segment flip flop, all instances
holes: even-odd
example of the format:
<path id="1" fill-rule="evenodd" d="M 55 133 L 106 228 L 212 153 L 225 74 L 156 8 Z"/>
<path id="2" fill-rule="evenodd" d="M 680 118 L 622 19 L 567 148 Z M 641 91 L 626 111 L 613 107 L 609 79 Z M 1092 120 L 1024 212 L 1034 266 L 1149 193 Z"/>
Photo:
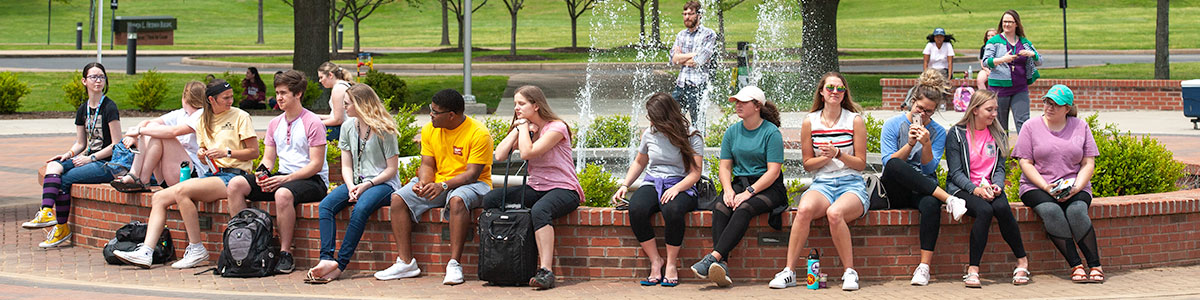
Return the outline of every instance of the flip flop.
<path id="1" fill-rule="evenodd" d="M 664 278 L 661 284 L 662 287 L 675 287 L 679 284 L 679 280 L 678 278 L 672 279 L 668 278 Z"/>
<path id="2" fill-rule="evenodd" d="M 639 282 L 642 286 L 651 286 L 658 285 L 663 282 L 662 277 L 658 278 L 648 277 L 648 278 Z"/>
<path id="3" fill-rule="evenodd" d="M 305 278 L 304 283 L 317 285 L 322 284 L 326 284 L 334 280 L 329 278 L 318 277 L 314 276 L 311 269 L 307 273 Z"/>

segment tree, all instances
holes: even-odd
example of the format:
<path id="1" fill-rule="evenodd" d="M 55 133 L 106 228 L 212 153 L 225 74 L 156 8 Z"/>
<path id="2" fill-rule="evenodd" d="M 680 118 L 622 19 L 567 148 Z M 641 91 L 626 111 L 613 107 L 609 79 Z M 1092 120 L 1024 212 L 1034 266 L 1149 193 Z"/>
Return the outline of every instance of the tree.
<path id="1" fill-rule="evenodd" d="M 395 0 L 340 0 L 344 4 L 343 8 L 345 12 L 345 17 L 349 17 L 353 23 L 354 27 L 354 53 L 360 53 L 360 34 L 359 30 L 361 21 L 370 16 L 376 9 L 382 5 L 395 2 Z"/>
<path id="2" fill-rule="evenodd" d="M 647 36 L 645 27 L 646 21 L 646 7 L 649 0 L 623 0 L 638 10 L 639 14 L 640 29 L 639 40 L 639 44 L 645 44 Z"/>
<path id="3" fill-rule="evenodd" d="M 517 15 L 519 11 L 524 7 L 523 5 L 525 0 L 503 0 L 510 15 L 511 25 L 510 53 L 511 56 L 516 56 L 516 44 L 517 22 Z"/>
<path id="4" fill-rule="evenodd" d="M 1155 79 L 1170 79 L 1169 70 L 1170 72 L 1169 59 L 1169 25 L 1168 21 L 1169 15 L 1169 0 L 1158 0 L 1157 4 L 1155 56 L 1154 69 L 1155 75 Z"/>
<path id="5" fill-rule="evenodd" d="M 329 45 L 329 25 L 331 8 L 329 0 L 282 0 L 293 8 L 294 40 L 293 69 L 304 72 L 310 80 L 315 80 L 317 76 L 317 69 L 319 65 L 329 60 L 330 54 L 327 45 Z"/>
<path id="6" fill-rule="evenodd" d="M 577 19 L 584 13 L 594 7 L 595 0 L 564 0 L 566 4 L 571 21 L 571 28 L 572 32 L 571 39 L 571 47 L 577 47 Z"/>
<path id="7" fill-rule="evenodd" d="M 89 43 L 96 43 L 96 31 L 95 27 L 96 23 L 95 19 L 96 15 L 95 6 L 95 1 L 88 1 L 90 6 L 89 11 Z"/>
<path id="8" fill-rule="evenodd" d="M 258 38 L 256 44 L 264 44 L 264 37 L 263 14 L 263 0 L 258 0 L 258 13 L 257 17 L 258 23 Z"/>
<path id="9" fill-rule="evenodd" d="M 463 25 L 464 13 L 462 0 L 445 0 L 447 4 L 449 4 L 448 8 L 454 13 L 458 24 L 458 39 L 457 47 L 461 49 L 463 46 L 463 35 L 464 29 Z M 481 0 L 474 8 L 470 9 L 472 13 L 478 10 L 487 3 L 487 0 Z"/>
<path id="10" fill-rule="evenodd" d="M 441 41 L 439 45 L 446 46 L 450 45 L 449 37 L 448 22 L 448 9 L 447 0 L 440 0 L 441 7 L 442 21 L 442 36 Z"/>
<path id="11" fill-rule="evenodd" d="M 650 38 L 652 44 L 656 46 L 662 46 L 661 33 L 661 27 L 660 29 L 661 22 L 659 6 L 659 0 L 651 0 L 651 15 L 652 22 Z"/>
<path id="12" fill-rule="evenodd" d="M 840 70 L 838 62 L 837 49 L 837 9 L 840 0 L 800 0 L 802 17 L 802 51 L 801 62 L 803 66 L 801 76 L 803 86 L 801 90 L 811 90 L 816 83 L 823 74 Z"/>
<path id="13" fill-rule="evenodd" d="M 337 34 L 336 30 L 337 26 L 341 24 L 342 20 L 346 17 L 347 11 L 347 6 L 343 4 L 340 8 L 338 6 L 339 0 L 328 0 L 330 9 L 331 9 L 329 17 L 330 20 L 329 25 L 329 41 L 332 57 L 337 57 L 340 49 L 342 45 L 338 44 Z"/>
<path id="14" fill-rule="evenodd" d="M 718 30 L 718 34 L 716 43 L 719 54 L 725 54 L 725 38 L 724 13 L 727 11 L 732 9 L 745 1 L 746 0 L 720 0 L 717 4 Z"/>

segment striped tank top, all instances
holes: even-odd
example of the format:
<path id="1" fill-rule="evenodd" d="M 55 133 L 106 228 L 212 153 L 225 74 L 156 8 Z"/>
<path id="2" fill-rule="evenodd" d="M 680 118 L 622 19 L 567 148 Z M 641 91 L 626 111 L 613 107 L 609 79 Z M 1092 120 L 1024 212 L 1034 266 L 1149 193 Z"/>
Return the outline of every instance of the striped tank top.
<path id="1" fill-rule="evenodd" d="M 846 155 L 854 156 L 854 118 L 859 115 L 842 107 L 840 117 L 833 126 L 824 126 L 821 116 L 822 111 L 811 112 L 807 116 L 811 125 L 814 155 L 818 156 L 822 154 L 818 146 L 825 143 L 831 143 Z M 829 178 L 850 175 L 861 175 L 860 171 L 850 168 L 841 159 L 835 158 L 814 173 L 815 177 Z"/>

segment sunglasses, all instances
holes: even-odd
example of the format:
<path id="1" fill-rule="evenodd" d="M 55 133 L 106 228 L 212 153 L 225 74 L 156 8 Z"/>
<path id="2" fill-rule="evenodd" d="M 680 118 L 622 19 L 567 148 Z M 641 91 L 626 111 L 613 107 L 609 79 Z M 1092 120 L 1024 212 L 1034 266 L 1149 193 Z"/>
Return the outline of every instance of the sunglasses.
<path id="1" fill-rule="evenodd" d="M 846 86 L 841 86 L 829 84 L 824 87 L 828 92 L 835 92 L 839 93 L 848 91 L 847 90 Z"/>

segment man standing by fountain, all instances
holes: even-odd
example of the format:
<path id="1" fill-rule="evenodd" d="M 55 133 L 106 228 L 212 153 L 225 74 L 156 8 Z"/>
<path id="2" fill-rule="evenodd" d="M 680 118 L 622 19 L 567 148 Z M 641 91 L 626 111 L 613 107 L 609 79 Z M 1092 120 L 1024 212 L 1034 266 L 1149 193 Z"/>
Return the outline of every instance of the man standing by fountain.
<path id="1" fill-rule="evenodd" d="M 683 65 L 676 82 L 672 95 L 689 114 L 693 123 L 698 122 L 699 107 L 704 91 L 707 87 L 710 76 L 713 69 L 710 60 L 714 53 L 717 34 L 712 30 L 700 25 L 700 21 L 703 10 L 701 4 L 696 0 L 689 0 L 684 6 L 682 14 L 684 24 L 686 28 L 678 33 L 670 53 L 670 65 Z"/>

